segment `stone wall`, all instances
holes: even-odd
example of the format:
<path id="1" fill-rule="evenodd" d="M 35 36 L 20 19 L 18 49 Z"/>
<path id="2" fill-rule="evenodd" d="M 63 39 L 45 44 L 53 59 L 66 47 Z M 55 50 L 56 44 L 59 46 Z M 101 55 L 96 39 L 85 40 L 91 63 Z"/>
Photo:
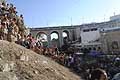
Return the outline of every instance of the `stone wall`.
<path id="1" fill-rule="evenodd" d="M 112 52 L 116 53 L 120 52 L 120 30 L 115 30 L 117 31 L 111 31 L 104 33 L 104 36 L 103 34 L 101 38 L 103 49 L 103 51 L 109 53 L 114 53 Z"/>

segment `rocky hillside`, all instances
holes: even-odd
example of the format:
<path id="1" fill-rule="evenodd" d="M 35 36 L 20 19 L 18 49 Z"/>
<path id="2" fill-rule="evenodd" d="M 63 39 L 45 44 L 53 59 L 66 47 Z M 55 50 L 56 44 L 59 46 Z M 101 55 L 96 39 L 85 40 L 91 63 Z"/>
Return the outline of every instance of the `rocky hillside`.
<path id="1" fill-rule="evenodd" d="M 36 53 L 21 46 L 14 43 L 10 43 L 6 41 L 0 41 L 0 80 L 80 80 L 80 77 L 76 75 L 71 72 L 70 71 L 70 70 L 58 64 L 50 59 L 45 57 L 41 55 L 36 54 Z"/>

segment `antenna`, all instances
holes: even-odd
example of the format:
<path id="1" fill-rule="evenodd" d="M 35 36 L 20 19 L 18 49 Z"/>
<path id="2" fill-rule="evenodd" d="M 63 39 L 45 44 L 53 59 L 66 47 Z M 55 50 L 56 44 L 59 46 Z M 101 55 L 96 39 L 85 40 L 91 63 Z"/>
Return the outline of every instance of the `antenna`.
<path id="1" fill-rule="evenodd" d="M 72 16 L 71 18 L 71 27 L 72 25 Z"/>
<path id="2" fill-rule="evenodd" d="M 114 15 L 115 17 L 115 12 L 113 13 Z"/>
<path id="3" fill-rule="evenodd" d="M 48 20 L 47 22 L 47 28 L 48 26 Z"/>
<path id="4" fill-rule="evenodd" d="M 104 15 L 104 23 L 105 21 L 105 13 Z"/>
<path id="5" fill-rule="evenodd" d="M 82 24 L 84 24 L 84 17 L 82 17 Z"/>

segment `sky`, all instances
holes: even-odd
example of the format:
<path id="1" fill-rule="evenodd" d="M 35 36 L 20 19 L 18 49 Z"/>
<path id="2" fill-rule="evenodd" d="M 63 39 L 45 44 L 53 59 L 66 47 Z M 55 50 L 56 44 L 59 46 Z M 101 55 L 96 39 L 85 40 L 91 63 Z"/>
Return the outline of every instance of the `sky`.
<path id="1" fill-rule="evenodd" d="M 108 21 L 110 16 L 113 16 L 115 14 L 120 14 L 120 0 L 7 0 L 9 4 L 10 3 L 13 3 L 17 8 L 18 13 L 24 15 L 24 20 L 26 25 L 31 28 L 35 27 L 39 27 L 58 26 L 75 25 L 83 24 L 88 23 L 99 22 Z"/>

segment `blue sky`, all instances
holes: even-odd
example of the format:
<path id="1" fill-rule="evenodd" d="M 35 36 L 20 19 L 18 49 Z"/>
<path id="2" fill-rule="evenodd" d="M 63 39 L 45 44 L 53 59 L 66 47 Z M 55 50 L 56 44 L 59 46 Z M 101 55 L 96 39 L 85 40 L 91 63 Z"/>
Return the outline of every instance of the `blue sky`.
<path id="1" fill-rule="evenodd" d="M 22 14 L 24 15 L 25 24 L 29 27 L 41 27 L 54 26 L 65 25 L 69 25 L 73 24 L 74 25 L 86 23 L 96 22 L 100 22 L 109 20 L 109 18 L 111 15 L 112 17 L 115 11 L 115 14 L 120 14 L 120 0 L 8 0 L 9 3 L 13 3 L 17 8 L 17 11 Z"/>

